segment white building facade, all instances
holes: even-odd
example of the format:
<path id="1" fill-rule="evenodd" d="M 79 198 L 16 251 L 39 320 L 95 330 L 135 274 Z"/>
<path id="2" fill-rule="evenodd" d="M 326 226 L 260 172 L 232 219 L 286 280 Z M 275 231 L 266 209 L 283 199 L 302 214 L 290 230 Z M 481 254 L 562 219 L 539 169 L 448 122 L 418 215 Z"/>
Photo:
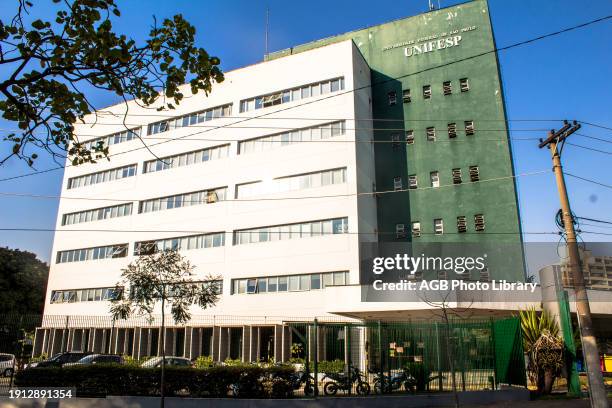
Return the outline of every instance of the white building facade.
<path id="1" fill-rule="evenodd" d="M 94 143 L 103 138 L 109 145 L 109 160 L 77 166 L 67 166 L 65 170 L 44 313 L 48 327 L 38 330 L 35 354 L 69 348 L 121 352 L 141 356 L 157 353 L 151 349 L 150 329 L 118 329 L 122 324 L 106 322 L 86 332 L 81 322 L 58 328 L 53 316 L 70 316 L 76 322 L 79 316 L 107 316 L 116 283 L 120 281 L 122 268 L 149 249 L 176 248 L 196 266 L 194 279 L 204 280 L 211 275 L 223 283 L 218 304 L 208 309 L 193 308 L 194 316 L 205 322 L 227 316 L 250 316 L 279 342 L 289 345 L 288 330 L 279 325 L 284 321 L 329 316 L 334 307 L 325 293 L 329 288 L 359 284 L 360 242 L 376 240 L 376 200 L 372 193 L 374 186 L 374 155 L 371 129 L 357 125 L 354 118 L 371 119 L 371 99 L 367 92 L 351 92 L 356 88 L 369 88 L 370 70 L 353 41 L 345 41 L 306 52 L 228 72 L 223 83 L 214 85 L 211 94 L 188 94 L 175 110 L 159 112 L 130 103 L 110 107 L 78 128 L 79 140 Z M 247 318 L 229 325 L 242 329 L 240 357 L 246 360 L 260 359 L 258 346 L 250 340 L 252 329 Z M 215 342 L 218 360 L 231 355 L 217 344 L 224 335 L 216 328 L 206 349 L 191 350 L 191 332 L 177 345 L 192 357 L 210 350 Z M 288 352 L 275 345 L 276 359 Z M 225 337 L 237 337 L 228 331 Z"/>

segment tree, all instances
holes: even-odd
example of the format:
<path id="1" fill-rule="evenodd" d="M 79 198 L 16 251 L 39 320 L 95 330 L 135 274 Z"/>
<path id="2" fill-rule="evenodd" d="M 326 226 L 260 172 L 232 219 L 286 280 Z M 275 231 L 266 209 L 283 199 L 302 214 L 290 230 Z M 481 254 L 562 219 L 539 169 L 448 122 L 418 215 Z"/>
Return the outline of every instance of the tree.
<path id="1" fill-rule="evenodd" d="M 45 291 L 49 268 L 47 264 L 39 260 L 34 253 L 23 251 L 16 249 L 5 248 L 0 248 L 0 296 L 2 300 L 2 305 L 0 309 L 0 315 L 6 316 L 8 315 L 41 314 L 43 310 L 45 297 Z"/>
<path id="2" fill-rule="evenodd" d="M 538 315 L 534 307 L 519 311 L 520 323 L 523 336 L 524 349 L 529 358 L 528 370 L 531 381 L 537 384 L 538 392 L 545 394 L 550 394 L 555 379 L 559 374 L 563 366 L 564 360 L 564 343 L 562 339 L 559 335 L 559 327 L 557 322 L 554 318 L 548 311 L 544 310 Z"/>
<path id="3" fill-rule="evenodd" d="M 180 15 L 162 21 L 160 25 L 154 20 L 147 40 L 141 46 L 127 36 L 113 32 L 112 20 L 121 15 L 114 0 L 53 0 L 58 10 L 52 22 L 35 18 L 30 14 L 33 9 L 33 1 L 19 0 L 17 13 L 10 22 L 0 21 L 0 68 L 9 74 L 0 82 L 0 111 L 5 119 L 16 122 L 20 132 L 7 134 L 3 139 L 12 145 L 11 153 L 0 159 L 0 166 L 13 156 L 25 160 L 31 167 L 38 156 L 36 152 L 41 150 L 50 154 L 56 162 L 67 153 L 73 166 L 108 156 L 108 147 L 102 142 L 89 149 L 74 136 L 75 123 L 96 110 L 84 94 L 83 90 L 96 89 L 113 93 L 121 97 L 125 103 L 132 98 L 139 106 L 150 107 L 163 95 L 163 102 L 156 105 L 158 110 L 171 109 L 183 99 L 181 87 L 188 79 L 192 94 L 202 90 L 208 94 L 214 82 L 222 82 L 224 77 L 219 67 L 220 60 L 195 44 L 195 28 Z"/>
<path id="4" fill-rule="evenodd" d="M 171 315 L 175 323 L 186 323 L 191 317 L 190 308 L 194 303 L 203 308 L 214 305 L 218 299 L 220 289 L 217 283 L 218 277 L 207 276 L 204 280 L 197 281 L 193 280 L 193 274 L 194 266 L 173 249 L 140 256 L 123 270 L 122 279 L 116 286 L 116 290 L 125 291 L 128 287 L 130 292 L 111 301 L 111 313 L 114 319 L 126 319 L 135 314 L 148 316 L 151 321 L 157 303 L 161 301 L 161 379 L 160 384 L 161 408 L 164 404 L 165 356 L 166 337 L 165 328 L 165 313 L 166 305 L 170 306 Z"/>

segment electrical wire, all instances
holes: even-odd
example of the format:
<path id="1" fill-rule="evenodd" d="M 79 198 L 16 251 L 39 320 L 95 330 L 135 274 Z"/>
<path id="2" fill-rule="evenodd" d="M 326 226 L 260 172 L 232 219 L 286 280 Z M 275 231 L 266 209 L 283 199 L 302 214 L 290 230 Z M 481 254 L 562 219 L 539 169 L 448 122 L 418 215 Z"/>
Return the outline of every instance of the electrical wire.
<path id="1" fill-rule="evenodd" d="M 141 230 L 119 229 L 67 229 L 45 228 L 23 228 L 17 227 L 13 228 L 7 227 L 0 227 L 0 231 L 39 232 L 105 232 L 128 233 L 157 233 L 198 234 L 233 233 L 249 232 L 249 229 L 229 231 L 174 230 Z M 481 232 L 444 232 L 444 234 L 437 234 L 434 232 L 429 233 L 421 232 L 421 235 L 519 235 L 523 234 L 534 235 L 558 235 L 558 232 L 539 231 L 531 232 L 496 232 L 485 231 Z M 331 235 L 396 235 L 398 231 L 388 232 L 373 231 L 371 232 L 345 232 L 334 234 L 333 233 L 323 234 L 320 236 Z M 279 233 L 291 234 L 291 231 L 283 232 L 279 231 Z"/>
<path id="2" fill-rule="evenodd" d="M 208 129 L 203 132 L 231 126 L 236 124 L 286 111 L 336 97 L 393 81 L 415 75 L 474 59 L 486 55 L 533 43 L 537 41 L 598 23 L 612 18 L 612 14 L 600 18 L 553 32 L 498 48 L 494 48 L 491 50 L 435 66 L 426 68 L 396 77 L 387 79 L 349 90 L 332 94 L 325 97 L 290 106 L 271 112 L 241 120 L 214 128 Z M 0 181 L 7 181 L 58 170 L 73 165 L 66 165 L 53 168 L 1 179 Z M 142 146 L 136 149 L 118 153 L 114 155 L 125 154 L 131 151 L 146 149 L 150 149 L 150 147 L 172 141 L 171 139 L 147 146 Z M 195 134 L 189 134 L 172 140 L 179 140 Z"/>
<path id="3" fill-rule="evenodd" d="M 612 155 L 612 152 L 589 147 L 572 143 L 570 142 L 566 142 L 567 145 L 572 145 L 570 146 L 577 147 L 583 149 L 600 153 L 605 154 Z"/>
<path id="4" fill-rule="evenodd" d="M 608 224 L 612 225 L 612 221 L 608 221 L 596 219 L 584 217 L 579 217 L 577 216 L 576 218 L 585 220 L 595 222 L 601 223 Z"/>
<path id="5" fill-rule="evenodd" d="M 442 188 L 467 186 L 482 183 L 512 179 L 520 177 L 544 174 L 550 172 L 550 170 L 542 170 L 536 172 L 524 173 L 511 176 L 506 176 L 488 179 L 484 179 L 468 183 L 441 185 L 437 187 L 432 186 L 369 192 L 352 193 L 329 195 L 303 196 L 293 197 L 281 197 L 242 199 L 219 200 L 218 202 L 250 202 L 273 201 L 296 200 L 331 198 L 336 198 L 358 196 L 375 196 L 395 193 L 410 192 L 438 189 Z M 33 198 L 58 199 L 94 201 L 105 201 L 127 203 L 137 201 L 145 201 L 172 197 L 175 195 L 169 196 L 140 199 L 121 199 L 109 198 L 83 197 L 64 195 L 59 196 L 53 195 L 41 195 L 25 193 L 9 192 L 0 192 L 0 196 L 24 197 Z M 200 200 L 182 200 L 183 203 L 191 202 L 192 203 L 204 203 Z"/>
<path id="6" fill-rule="evenodd" d="M 583 181 L 598 185 L 603 187 L 612 189 L 612 185 L 605 184 L 594 180 L 582 177 L 569 173 L 565 172 L 564 174 L 567 176 L 574 178 L 579 179 Z"/>

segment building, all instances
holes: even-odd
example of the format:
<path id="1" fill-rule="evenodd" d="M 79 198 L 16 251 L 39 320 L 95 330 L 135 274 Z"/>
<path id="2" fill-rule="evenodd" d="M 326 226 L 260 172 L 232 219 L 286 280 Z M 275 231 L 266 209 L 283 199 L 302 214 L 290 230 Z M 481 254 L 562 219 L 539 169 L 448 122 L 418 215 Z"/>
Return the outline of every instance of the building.
<path id="1" fill-rule="evenodd" d="M 593 255 L 592 250 L 586 250 L 580 249 L 580 253 L 585 287 L 592 290 L 612 290 L 612 256 L 600 255 Z M 543 269 L 550 269 L 556 280 L 561 284 L 563 288 L 574 288 L 574 281 L 569 264 L 569 260 L 565 257 L 560 263 L 547 266 Z"/>
<path id="2" fill-rule="evenodd" d="M 65 168 L 43 324 L 36 334 L 35 355 L 74 347 L 125 353 L 139 357 L 158 353 L 157 327 L 141 322 L 114 322 L 102 317 L 92 324 L 88 316 L 108 316 L 108 299 L 117 295 L 114 289 L 123 268 L 139 254 L 152 248 L 178 248 L 196 265 L 199 276 L 214 275 L 223 284 L 220 302 L 210 310 L 194 310 L 194 319 L 187 327 L 171 328 L 168 353 L 196 356 L 209 353 L 217 360 L 228 358 L 286 360 L 295 334 L 285 322 L 317 318 L 344 321 L 397 318 L 428 318 L 430 309 L 421 302 L 366 302 L 363 298 L 365 249 L 388 243 L 405 247 L 425 244 L 472 245 L 490 254 L 488 268 L 472 271 L 468 279 L 524 280 L 519 215 L 503 96 L 487 2 L 478 0 L 359 30 L 270 54 L 265 62 L 228 72 L 223 83 L 215 85 L 210 95 L 190 95 L 172 112 L 158 112 L 129 102 L 128 129 L 119 123 L 127 108 L 122 103 L 108 108 L 98 116 L 95 126 L 81 125 L 76 133 L 90 144 L 104 139 L 110 146 L 111 161 Z M 142 148 L 138 135 L 150 146 Z"/>

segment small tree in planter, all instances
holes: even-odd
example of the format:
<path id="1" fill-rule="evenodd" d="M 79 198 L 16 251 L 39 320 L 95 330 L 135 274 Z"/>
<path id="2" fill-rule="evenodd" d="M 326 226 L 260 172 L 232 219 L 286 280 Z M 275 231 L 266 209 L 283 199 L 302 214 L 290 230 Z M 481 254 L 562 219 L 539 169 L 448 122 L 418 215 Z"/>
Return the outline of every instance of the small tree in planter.
<path id="1" fill-rule="evenodd" d="M 519 314 L 524 344 L 524 349 L 528 357 L 529 362 L 527 367 L 531 381 L 537 384 L 538 393 L 543 394 L 550 394 L 555 379 L 559 374 L 563 366 L 563 342 L 559 335 L 559 328 L 557 323 L 554 319 L 547 311 L 543 311 L 539 315 L 534 308 L 525 310 L 521 310 Z"/>
<path id="2" fill-rule="evenodd" d="M 167 250 L 156 252 L 152 247 L 145 255 L 141 255 L 122 271 L 122 280 L 115 286 L 119 294 L 125 288 L 129 288 L 129 295 L 119 296 L 112 300 L 110 311 L 114 319 L 126 319 L 133 315 L 146 315 L 152 320 L 156 303 L 161 301 L 161 329 L 160 334 L 161 352 L 160 405 L 164 408 L 165 352 L 166 341 L 165 328 L 165 315 L 166 307 L 170 306 L 171 315 L 175 323 L 186 323 L 191 317 L 190 308 L 194 303 L 204 309 L 215 304 L 219 297 L 218 277 L 207 276 L 204 280 L 197 281 L 193 279 L 194 266 L 175 250 Z"/>

